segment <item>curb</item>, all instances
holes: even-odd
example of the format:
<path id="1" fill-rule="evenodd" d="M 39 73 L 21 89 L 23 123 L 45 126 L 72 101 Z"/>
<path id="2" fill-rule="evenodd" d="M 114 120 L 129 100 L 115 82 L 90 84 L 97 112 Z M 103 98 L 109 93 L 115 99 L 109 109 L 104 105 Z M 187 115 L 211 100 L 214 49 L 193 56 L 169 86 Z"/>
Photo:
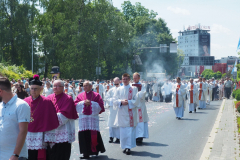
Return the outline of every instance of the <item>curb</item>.
<path id="1" fill-rule="evenodd" d="M 209 148 L 212 148 L 214 143 L 215 137 L 218 131 L 218 129 L 217 129 L 219 126 L 222 115 L 222 112 L 226 99 L 224 99 L 219 110 L 218 114 L 212 129 L 210 133 L 209 137 L 205 146 L 203 150 L 202 154 L 200 158 L 200 160 L 205 160 L 209 159 L 210 153 L 211 153 L 211 149 Z"/>

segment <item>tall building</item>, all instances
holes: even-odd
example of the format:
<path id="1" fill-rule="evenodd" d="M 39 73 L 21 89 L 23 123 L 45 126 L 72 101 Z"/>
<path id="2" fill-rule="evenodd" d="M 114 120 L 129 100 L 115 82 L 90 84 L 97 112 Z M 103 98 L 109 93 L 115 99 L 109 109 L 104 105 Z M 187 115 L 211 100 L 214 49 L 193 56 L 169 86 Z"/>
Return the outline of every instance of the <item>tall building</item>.
<path id="1" fill-rule="evenodd" d="M 179 31 L 178 42 L 178 49 L 182 50 L 184 54 L 184 60 L 180 70 L 179 73 L 180 76 L 197 76 L 201 74 L 204 69 L 211 69 L 214 64 L 214 57 L 210 56 L 211 55 L 210 48 L 210 35 L 209 30 L 210 32 L 210 26 L 201 26 L 200 24 L 195 26 L 189 26 L 186 30 L 184 27 L 183 31 Z"/>

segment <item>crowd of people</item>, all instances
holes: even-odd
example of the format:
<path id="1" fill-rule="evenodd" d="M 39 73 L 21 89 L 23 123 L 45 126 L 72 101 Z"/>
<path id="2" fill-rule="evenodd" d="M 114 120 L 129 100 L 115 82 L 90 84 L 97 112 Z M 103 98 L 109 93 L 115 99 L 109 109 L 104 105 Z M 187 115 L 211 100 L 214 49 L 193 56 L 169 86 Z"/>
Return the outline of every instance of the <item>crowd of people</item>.
<path id="1" fill-rule="evenodd" d="M 109 128 L 109 143 L 119 143 L 125 155 L 131 155 L 131 149 L 135 147 L 137 143 L 142 143 L 144 138 L 149 138 L 148 125 L 149 118 L 147 111 L 146 102 L 171 102 L 178 120 L 183 118 L 185 108 L 188 107 L 188 112 L 192 113 L 205 108 L 214 100 L 220 100 L 224 98 L 230 98 L 231 93 L 234 88 L 234 83 L 228 78 L 220 80 L 200 78 L 181 81 L 180 77 L 174 80 L 161 80 L 147 81 L 141 80 L 140 74 L 136 72 L 131 79 L 130 75 L 126 73 L 122 75 L 121 80 L 117 77 L 110 80 L 100 82 L 100 80 L 95 81 L 83 80 L 51 80 L 47 78 L 40 80 L 38 75 L 34 75 L 34 77 L 29 79 L 22 78 L 16 82 L 14 79 L 10 81 L 6 78 L 0 77 L 0 97 L 2 102 L 0 104 L 0 159 L 45 160 L 66 160 L 70 159 L 71 151 L 71 143 L 75 141 L 75 122 L 78 118 L 78 137 L 80 153 L 84 155 L 80 159 L 87 159 L 91 156 L 106 152 L 101 135 L 99 125 L 99 114 L 105 112 L 105 108 L 109 109 L 108 121 L 107 124 Z"/>

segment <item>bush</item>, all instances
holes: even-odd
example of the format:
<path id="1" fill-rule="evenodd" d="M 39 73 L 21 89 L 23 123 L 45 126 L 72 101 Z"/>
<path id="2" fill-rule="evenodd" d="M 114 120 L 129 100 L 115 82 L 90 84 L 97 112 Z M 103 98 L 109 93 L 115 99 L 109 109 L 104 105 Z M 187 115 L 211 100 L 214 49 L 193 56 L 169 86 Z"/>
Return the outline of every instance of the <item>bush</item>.
<path id="1" fill-rule="evenodd" d="M 233 91 L 232 95 L 235 99 L 237 97 L 235 97 L 237 93 L 240 93 L 240 89 L 237 89 Z"/>
<path id="2" fill-rule="evenodd" d="M 237 110 L 240 114 L 240 107 L 238 107 Z"/>
<path id="3" fill-rule="evenodd" d="M 238 103 L 235 103 L 235 108 L 238 108 L 240 105 L 240 101 L 234 101 Z"/>
<path id="4" fill-rule="evenodd" d="M 240 92 L 237 92 L 235 96 L 235 99 L 238 101 L 240 101 Z"/>

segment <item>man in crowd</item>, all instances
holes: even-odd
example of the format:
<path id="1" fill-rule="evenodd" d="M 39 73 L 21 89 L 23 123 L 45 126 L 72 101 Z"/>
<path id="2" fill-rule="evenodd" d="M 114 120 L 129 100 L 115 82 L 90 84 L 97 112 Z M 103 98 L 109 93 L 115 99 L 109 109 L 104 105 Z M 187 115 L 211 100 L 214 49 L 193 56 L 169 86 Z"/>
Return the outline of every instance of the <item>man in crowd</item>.
<path id="1" fill-rule="evenodd" d="M 207 89 L 207 85 L 204 81 L 203 83 L 203 79 L 205 80 L 205 78 L 202 78 L 200 76 L 198 86 L 198 90 L 199 94 L 198 92 L 199 107 L 197 108 L 202 109 L 206 108 Z"/>
<path id="2" fill-rule="evenodd" d="M 224 83 L 224 87 L 226 95 L 226 98 L 229 99 L 231 94 L 232 81 L 229 80 L 229 77 L 226 77 L 226 81 Z"/>
<path id="3" fill-rule="evenodd" d="M 105 98 L 107 107 L 108 107 L 110 112 L 109 113 L 108 119 L 109 135 L 110 138 L 109 143 L 112 143 L 114 138 L 116 138 L 116 139 L 115 143 L 119 143 L 120 142 L 119 138 L 120 140 L 120 131 L 118 126 L 114 125 L 114 122 L 116 118 L 117 112 L 117 106 L 114 106 L 113 103 L 113 96 L 116 91 L 120 86 L 120 80 L 117 76 L 115 79 L 114 77 L 114 83 L 115 87 L 111 88 L 107 93 Z"/>
<path id="4" fill-rule="evenodd" d="M 85 81 L 83 85 L 84 89 L 85 92 L 82 93 L 78 95 L 75 101 L 75 103 L 77 106 L 79 114 L 83 114 L 84 115 L 80 115 L 79 124 L 79 131 L 78 136 L 79 142 L 80 154 L 83 154 L 83 158 L 82 156 L 81 159 L 88 159 L 90 155 L 98 155 L 99 152 L 103 153 L 105 150 L 101 136 L 99 129 L 99 122 L 98 115 L 105 111 L 103 104 L 103 101 L 101 97 L 98 93 L 92 91 L 92 83 L 88 81 Z"/>
<path id="5" fill-rule="evenodd" d="M 0 99 L 1 97 L 2 101 L 0 104 L 0 159 L 3 160 L 27 160 L 28 156 L 27 146 L 26 145 L 25 141 L 28 129 L 28 125 L 30 121 L 30 108 L 26 102 L 20 99 L 15 95 L 11 92 L 11 85 L 10 81 L 6 78 L 0 77 Z"/>
<path id="6" fill-rule="evenodd" d="M 136 96 L 137 102 L 138 100 L 137 111 L 137 121 L 138 123 L 136 127 L 136 142 L 138 143 L 142 143 L 144 137 L 145 138 L 149 138 L 148 125 L 149 118 L 148 116 L 147 109 L 145 104 L 145 100 L 146 90 L 143 85 L 139 82 L 140 78 L 140 74 L 136 72 L 136 73 L 133 74 L 133 78 L 134 84 L 133 82 L 132 86 L 136 85 L 137 86 L 141 86 L 136 88 L 138 88 L 138 92 Z"/>
<path id="7" fill-rule="evenodd" d="M 213 102 L 216 91 L 216 87 L 215 86 L 216 82 L 214 77 L 212 77 L 212 100 Z"/>
<path id="8" fill-rule="evenodd" d="M 75 141 L 75 121 L 78 117 L 75 105 L 73 99 L 62 91 L 64 91 L 64 82 L 60 80 L 55 80 L 53 84 L 53 88 L 54 94 L 49 95 L 47 98 L 48 98 L 52 101 L 54 106 L 56 110 L 59 121 L 59 125 L 57 129 L 53 130 L 52 132 L 55 136 L 55 144 L 52 146 L 48 147 L 48 153 L 51 160 L 66 160 L 70 159 L 71 151 L 71 143 Z"/>
<path id="9" fill-rule="evenodd" d="M 172 91 L 173 95 L 173 105 L 176 116 L 176 119 L 180 120 L 184 115 L 184 109 L 185 105 L 186 93 L 185 85 L 181 83 L 181 81 L 180 77 L 177 77 L 177 83 L 173 85 Z"/>
<path id="10" fill-rule="evenodd" d="M 189 113 L 192 113 L 193 111 L 196 112 L 196 105 L 194 105 L 198 102 L 196 101 L 197 99 L 198 92 L 197 85 L 193 83 L 193 79 L 191 78 L 186 90 L 187 90 L 188 98 L 189 109 Z"/>
<path id="11" fill-rule="evenodd" d="M 39 79 L 39 75 L 34 75 L 34 77 L 30 79 L 30 92 L 31 96 L 27 98 L 24 99 L 28 104 L 30 106 L 31 112 L 30 122 L 28 128 L 28 132 L 26 140 L 27 144 L 28 152 L 28 160 L 36 160 L 41 158 L 46 160 L 46 156 L 47 142 L 52 142 L 52 143 L 56 142 L 52 138 L 53 136 L 45 132 L 50 131 L 57 128 L 59 124 L 57 115 L 53 104 L 52 101 L 43 96 L 39 95 L 42 89 L 42 83 Z"/>
<path id="12" fill-rule="evenodd" d="M 117 116 L 114 125 L 120 127 L 120 145 L 122 149 L 124 149 L 123 153 L 125 153 L 130 156 L 131 150 L 129 149 L 136 147 L 136 135 L 137 115 L 136 107 L 137 107 L 136 95 L 138 91 L 136 87 L 133 87 L 129 85 L 130 81 L 130 75 L 126 73 L 122 75 L 122 80 L 124 85 L 118 88 L 114 95 L 113 105 L 118 107 Z"/>

